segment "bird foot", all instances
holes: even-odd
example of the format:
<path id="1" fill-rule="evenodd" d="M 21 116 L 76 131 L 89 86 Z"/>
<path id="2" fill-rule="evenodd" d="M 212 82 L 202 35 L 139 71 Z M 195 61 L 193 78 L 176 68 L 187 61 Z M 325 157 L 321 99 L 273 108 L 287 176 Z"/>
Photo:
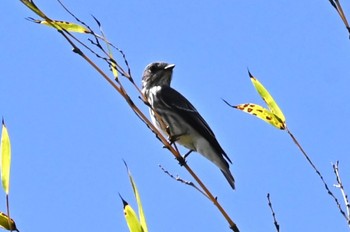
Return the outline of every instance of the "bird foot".
<path id="1" fill-rule="evenodd" d="M 186 163 L 186 159 L 185 161 L 184 157 L 180 156 L 176 158 L 178 161 L 180 166 L 184 166 Z"/>

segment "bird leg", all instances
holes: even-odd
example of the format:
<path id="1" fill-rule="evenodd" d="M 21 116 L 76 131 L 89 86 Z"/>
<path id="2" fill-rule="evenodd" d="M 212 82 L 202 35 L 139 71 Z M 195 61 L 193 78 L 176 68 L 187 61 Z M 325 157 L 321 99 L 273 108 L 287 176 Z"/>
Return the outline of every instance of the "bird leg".
<path id="1" fill-rule="evenodd" d="M 180 166 L 184 166 L 182 165 L 186 164 L 186 160 L 187 156 L 194 150 L 190 150 L 183 156 L 179 156 L 181 157 L 176 158 L 179 162 Z"/>
<path id="2" fill-rule="evenodd" d="M 166 132 L 168 135 L 168 140 L 170 144 L 171 145 L 172 145 L 178 140 L 180 140 L 178 139 L 186 133 L 183 133 L 175 135 L 171 135 L 170 128 L 168 125 L 166 128 Z"/>
<path id="3" fill-rule="evenodd" d="M 176 136 L 178 135 L 174 136 L 168 136 L 168 138 L 167 138 L 169 143 L 171 146 L 175 144 L 175 143 L 179 138 L 181 135 Z M 168 146 L 163 146 L 163 148 L 166 148 Z"/>
<path id="4" fill-rule="evenodd" d="M 193 151 L 194 150 L 189 150 L 183 157 L 185 161 L 186 159 Z"/>

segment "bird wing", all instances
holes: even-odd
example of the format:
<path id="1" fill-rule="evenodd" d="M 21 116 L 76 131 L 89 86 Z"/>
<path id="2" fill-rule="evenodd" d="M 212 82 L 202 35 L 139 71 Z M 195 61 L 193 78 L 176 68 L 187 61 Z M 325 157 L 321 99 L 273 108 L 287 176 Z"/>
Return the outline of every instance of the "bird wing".
<path id="1" fill-rule="evenodd" d="M 184 121 L 190 125 L 211 144 L 219 153 L 223 154 L 226 159 L 231 163 L 231 161 L 218 142 L 213 132 L 207 123 L 192 104 L 181 94 L 174 89 L 168 86 L 162 86 L 162 88 L 157 92 L 158 98 L 164 105 L 169 108 L 177 111 L 180 116 Z"/>

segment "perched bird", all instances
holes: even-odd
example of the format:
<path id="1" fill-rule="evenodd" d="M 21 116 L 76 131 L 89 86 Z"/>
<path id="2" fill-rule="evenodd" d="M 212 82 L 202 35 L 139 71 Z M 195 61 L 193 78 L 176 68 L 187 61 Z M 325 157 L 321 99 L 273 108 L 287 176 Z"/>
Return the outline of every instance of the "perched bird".
<path id="1" fill-rule="evenodd" d="M 196 109 L 184 96 L 174 89 L 170 87 L 174 65 L 163 62 L 157 62 L 147 65 L 144 71 L 142 79 L 142 93 L 149 103 L 152 122 L 159 130 L 165 132 L 171 142 L 176 142 L 191 150 L 190 152 L 195 151 L 201 154 L 219 167 L 233 189 L 235 189 L 235 181 L 230 171 L 228 162 L 232 163 L 227 155 L 218 142 L 212 130 Z"/>

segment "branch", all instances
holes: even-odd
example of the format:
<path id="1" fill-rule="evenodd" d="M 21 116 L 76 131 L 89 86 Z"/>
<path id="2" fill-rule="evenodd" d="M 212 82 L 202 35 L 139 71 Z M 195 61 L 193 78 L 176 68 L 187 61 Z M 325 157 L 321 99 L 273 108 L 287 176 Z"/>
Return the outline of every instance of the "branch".
<path id="1" fill-rule="evenodd" d="M 342 209 L 338 199 L 337 199 L 333 193 L 329 188 L 322 175 L 320 172 L 311 160 L 310 158 L 301 146 L 294 136 L 289 130 L 290 129 L 286 128 L 287 131 L 289 135 L 290 135 L 294 142 L 300 150 L 304 156 L 307 160 L 308 162 L 312 167 L 321 180 L 324 186 L 327 191 L 328 194 L 332 197 L 339 209 L 341 213 L 342 214 L 346 217 L 344 212 Z"/>
<path id="2" fill-rule="evenodd" d="M 201 193 L 206 197 L 209 199 L 209 197 L 199 188 L 191 181 L 187 181 L 183 179 L 178 176 L 176 176 L 176 177 L 167 170 L 160 165 L 159 166 L 163 172 L 169 176 L 171 178 L 179 182 L 192 187 L 194 188 Z"/>
<path id="3" fill-rule="evenodd" d="M 268 193 L 267 196 L 268 201 L 268 205 L 271 211 L 274 222 L 275 227 L 277 232 L 281 231 L 280 230 L 280 226 L 277 221 L 274 210 L 273 209 L 272 204 L 270 198 L 270 193 Z"/>
<path id="4" fill-rule="evenodd" d="M 339 203 L 337 204 L 341 214 L 344 216 L 347 221 L 347 222 L 350 227 L 350 206 L 349 202 L 348 197 L 344 189 L 344 187 L 341 180 L 339 170 L 339 161 L 338 161 L 334 164 L 332 164 L 333 170 L 336 177 L 337 184 L 334 184 L 335 187 L 340 189 L 346 208 L 346 215 L 345 213 L 342 209 L 341 205 Z"/>

